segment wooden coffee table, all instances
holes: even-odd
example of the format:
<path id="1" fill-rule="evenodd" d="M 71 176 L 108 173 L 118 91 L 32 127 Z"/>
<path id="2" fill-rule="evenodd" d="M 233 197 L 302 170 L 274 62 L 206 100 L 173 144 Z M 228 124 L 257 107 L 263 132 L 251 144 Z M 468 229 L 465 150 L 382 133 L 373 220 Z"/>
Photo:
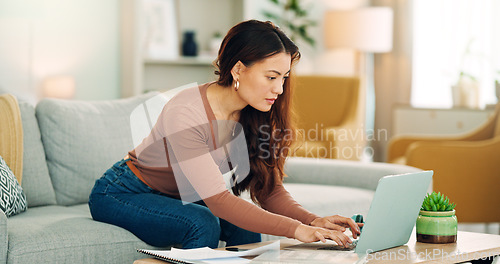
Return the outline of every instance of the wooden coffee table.
<path id="1" fill-rule="evenodd" d="M 367 263 L 373 264 L 378 263 L 457 263 L 500 255 L 500 235 L 496 235 L 458 231 L 457 243 L 447 244 L 429 244 L 416 242 L 416 237 L 414 232 L 408 243 L 402 246 L 372 253 L 365 256 Z M 167 262 L 151 258 L 134 261 L 134 264 L 164 264 Z M 290 239 L 284 239 L 280 241 L 282 249 L 288 246 L 299 244 L 299 241 Z M 245 249 L 249 249 L 268 244 L 272 242 L 268 241 L 259 243 L 238 246 L 238 248 Z M 362 256 L 352 253 L 355 261 L 362 260 Z"/>

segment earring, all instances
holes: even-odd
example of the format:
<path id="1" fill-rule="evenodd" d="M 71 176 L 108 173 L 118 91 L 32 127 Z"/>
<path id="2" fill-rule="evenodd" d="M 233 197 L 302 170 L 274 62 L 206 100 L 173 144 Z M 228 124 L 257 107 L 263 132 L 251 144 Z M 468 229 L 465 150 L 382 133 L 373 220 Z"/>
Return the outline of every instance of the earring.
<path id="1" fill-rule="evenodd" d="M 235 91 L 238 91 L 239 87 L 239 82 L 237 79 L 234 86 Z"/>

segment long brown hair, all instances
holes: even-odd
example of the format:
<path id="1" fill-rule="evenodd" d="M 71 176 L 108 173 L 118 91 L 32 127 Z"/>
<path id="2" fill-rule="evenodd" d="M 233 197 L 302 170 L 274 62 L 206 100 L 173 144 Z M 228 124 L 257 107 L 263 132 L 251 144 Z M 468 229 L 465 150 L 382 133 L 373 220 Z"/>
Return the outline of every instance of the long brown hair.
<path id="1" fill-rule="evenodd" d="M 249 105 L 241 110 L 239 121 L 245 134 L 250 160 L 250 171 L 248 176 L 233 188 L 234 195 L 239 195 L 245 190 L 249 189 L 252 200 L 257 203 L 264 200 L 273 190 L 274 186 L 282 182 L 284 175 L 284 163 L 295 135 L 295 128 L 292 121 L 293 117 L 291 108 L 292 90 L 291 83 L 292 70 L 290 76 L 283 84 L 283 92 L 275 102 L 270 111 L 262 112 Z M 217 69 L 214 74 L 219 75 L 217 83 L 222 86 L 231 87 L 233 83 L 233 78 L 231 74 L 231 69 L 240 60 L 247 68 L 259 61 L 279 53 L 284 52 L 291 55 L 291 63 L 292 67 L 300 58 L 300 53 L 297 46 L 276 26 L 270 22 L 263 22 L 255 20 L 249 20 L 238 24 L 231 28 L 222 42 L 215 65 Z"/>

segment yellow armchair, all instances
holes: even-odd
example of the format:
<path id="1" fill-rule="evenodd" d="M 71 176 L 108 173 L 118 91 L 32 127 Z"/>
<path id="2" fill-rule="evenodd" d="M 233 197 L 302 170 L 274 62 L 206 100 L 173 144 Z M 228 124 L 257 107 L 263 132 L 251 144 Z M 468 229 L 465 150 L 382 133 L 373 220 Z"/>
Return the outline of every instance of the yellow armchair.
<path id="1" fill-rule="evenodd" d="M 451 137 L 434 137 L 396 136 L 390 140 L 387 161 L 394 163 L 400 163 L 427 170 L 434 170 L 433 189 L 445 194 L 457 204 L 456 211 L 457 218 L 461 222 L 500 222 L 500 211 L 498 207 L 500 201 L 500 102 L 496 107 L 494 115 L 484 124 L 470 133 Z"/>
<path id="2" fill-rule="evenodd" d="M 294 156 L 321 158 L 334 158 L 352 160 L 360 160 L 366 144 L 366 134 L 364 130 L 365 115 L 364 100 L 361 102 L 359 78 L 355 77 L 313 76 L 297 76 L 293 97 L 294 108 L 298 118 L 299 139 L 296 145 Z"/>

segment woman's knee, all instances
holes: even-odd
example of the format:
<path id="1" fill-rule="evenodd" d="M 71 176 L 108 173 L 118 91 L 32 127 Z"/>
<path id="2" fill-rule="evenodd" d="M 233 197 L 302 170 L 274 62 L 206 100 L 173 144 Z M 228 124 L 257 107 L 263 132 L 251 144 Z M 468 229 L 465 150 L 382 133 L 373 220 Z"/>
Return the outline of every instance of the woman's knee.
<path id="1" fill-rule="evenodd" d="M 191 218 L 190 235 L 188 235 L 186 243 L 183 247 L 193 247 L 193 245 L 188 245 L 193 242 L 198 245 L 194 247 L 208 246 L 213 248 L 217 247 L 221 233 L 221 229 L 220 225 L 219 218 L 213 215 L 208 208 L 202 206 L 198 208 L 197 213 L 190 215 Z"/>
<path id="2" fill-rule="evenodd" d="M 217 234 L 219 237 L 221 229 L 220 226 L 219 218 L 214 215 L 213 214 L 208 208 L 204 207 L 203 206 L 195 216 L 193 216 L 194 224 L 198 227 L 196 228 L 202 229 L 208 233 L 210 230 Z"/>

